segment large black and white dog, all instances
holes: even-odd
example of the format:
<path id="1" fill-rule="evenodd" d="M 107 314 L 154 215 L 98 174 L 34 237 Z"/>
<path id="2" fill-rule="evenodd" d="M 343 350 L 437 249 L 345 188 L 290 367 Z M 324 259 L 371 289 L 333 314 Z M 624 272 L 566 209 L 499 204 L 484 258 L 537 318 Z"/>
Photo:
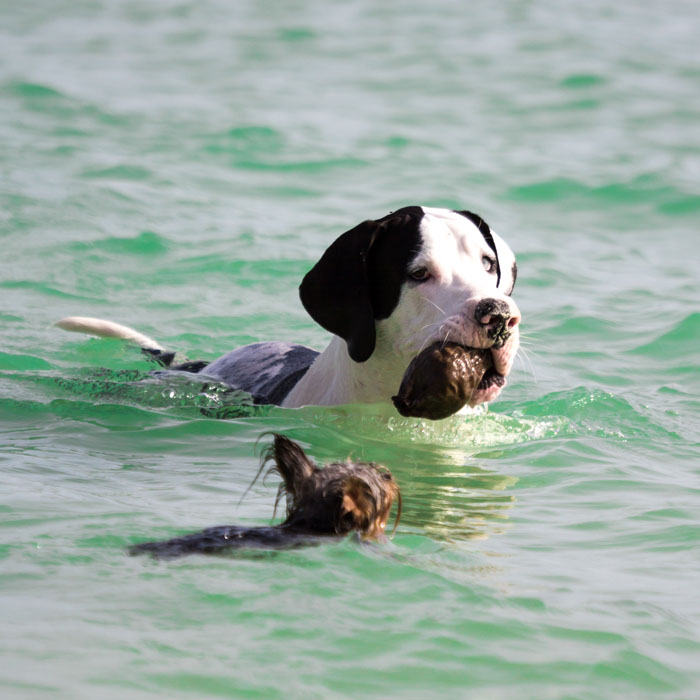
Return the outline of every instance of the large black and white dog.
<path id="1" fill-rule="evenodd" d="M 410 205 L 379 219 L 365 221 L 336 239 L 299 285 L 301 301 L 313 320 L 335 335 L 322 353 L 307 347 L 283 342 L 261 342 L 239 348 L 209 363 L 187 363 L 180 367 L 252 394 L 256 402 L 291 407 L 356 403 L 390 403 L 412 358 L 434 341 L 452 341 L 474 348 L 491 349 L 493 364 L 472 397 L 471 406 L 494 400 L 504 386 L 519 345 L 520 312 L 511 297 L 517 272 L 514 254 L 504 241 L 475 213 Z M 164 358 L 167 354 L 155 341 L 127 327 L 98 319 L 71 317 L 57 323 L 64 329 L 127 339 Z"/>

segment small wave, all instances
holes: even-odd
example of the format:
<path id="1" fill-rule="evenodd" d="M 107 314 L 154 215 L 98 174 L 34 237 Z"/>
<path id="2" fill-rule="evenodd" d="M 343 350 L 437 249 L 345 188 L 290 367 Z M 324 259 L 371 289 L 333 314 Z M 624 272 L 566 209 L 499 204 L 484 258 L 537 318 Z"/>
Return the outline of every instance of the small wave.
<path id="1" fill-rule="evenodd" d="M 693 196 L 689 195 L 676 198 L 658 205 L 658 211 L 663 214 L 674 216 L 694 215 L 700 212 L 700 196 L 695 195 Z"/>
<path id="2" fill-rule="evenodd" d="M 558 419 L 563 421 L 559 435 L 579 436 L 588 434 L 606 438 L 627 439 L 637 437 L 648 439 L 651 435 L 678 440 L 680 436 L 652 420 L 651 415 L 636 408 L 626 399 L 609 392 L 581 386 L 570 390 L 551 393 L 537 399 L 517 405 L 499 404 L 497 410 L 508 410 L 513 419 Z"/>
<path id="3" fill-rule="evenodd" d="M 309 27 L 291 27 L 278 30 L 278 36 L 281 41 L 291 43 L 295 43 L 305 41 L 316 38 L 318 35 L 316 31 Z"/>
<path id="4" fill-rule="evenodd" d="M 512 187 L 506 193 L 506 198 L 517 201 L 534 202 L 565 201 L 572 204 L 579 202 L 582 207 L 590 206 L 591 199 L 602 203 L 625 204 L 646 204 L 650 202 L 658 202 L 660 206 L 677 201 L 685 201 L 689 196 L 673 187 L 658 184 L 651 178 L 641 177 L 629 182 L 616 182 L 598 186 L 591 186 L 570 178 L 555 178 Z"/>
<path id="5" fill-rule="evenodd" d="M 290 185 L 271 186 L 263 186 L 258 188 L 259 192 L 278 198 L 304 198 L 317 197 L 321 196 L 321 192 L 319 190 L 315 190 L 308 188 Z"/>
<path id="6" fill-rule="evenodd" d="M 565 88 L 577 90 L 604 85 L 607 81 L 605 77 L 599 75 L 587 73 L 575 73 L 567 76 L 560 81 L 560 85 Z"/>
<path id="7" fill-rule="evenodd" d="M 693 357 L 697 356 L 700 345 L 700 313 L 696 312 L 688 315 L 678 323 L 670 330 L 662 334 L 652 341 L 639 346 L 629 351 L 632 354 L 636 354 L 662 358 L 682 358 L 686 361 Z"/>
<path id="8" fill-rule="evenodd" d="M 23 100 L 28 109 L 53 115 L 57 119 L 71 122 L 68 133 L 75 135 L 85 135 L 86 131 L 82 128 L 76 128 L 74 122 L 82 116 L 99 124 L 110 126 L 131 126 L 133 121 L 132 117 L 108 112 L 63 92 L 49 85 L 29 81 L 15 80 L 5 84 L 0 91 Z M 55 133 L 60 133 L 64 127 L 58 125 L 54 126 Z"/>
<path id="9" fill-rule="evenodd" d="M 306 407 L 294 410 L 302 418 L 313 425 L 331 428 L 361 442 L 385 443 L 390 435 L 392 445 L 408 445 L 438 450 L 448 462 L 457 463 L 481 451 L 546 439 L 592 436 L 622 440 L 653 435 L 677 441 L 679 436 L 656 422 L 649 413 L 635 407 L 624 398 L 608 392 L 582 386 L 570 390 L 552 393 L 521 403 L 501 401 L 488 408 L 481 406 L 464 415 L 459 415 L 440 421 L 398 417 L 391 406 L 380 406 Z"/>
<path id="10" fill-rule="evenodd" d="M 1 373 L 0 377 L 15 382 L 28 383 L 41 388 L 44 400 L 38 399 L 37 403 L 52 405 L 54 401 L 61 400 L 78 405 L 88 401 L 95 406 L 106 404 L 149 409 L 185 409 L 188 414 L 223 419 L 264 414 L 268 407 L 255 406 L 250 395 L 215 382 L 206 382 L 196 375 L 187 373 L 170 374 L 166 383 L 156 375 L 139 370 L 119 369 L 89 369 L 77 376 L 63 376 L 53 372 L 29 374 L 18 373 Z M 70 398 L 51 400 L 57 393 Z M 61 408 L 61 415 L 65 414 L 67 409 Z"/>
<path id="11" fill-rule="evenodd" d="M 392 405 L 351 405 L 335 407 L 325 407 L 309 406 L 297 409 L 287 409 L 312 425 L 331 428 L 363 443 L 371 441 L 385 443 L 389 437 L 393 445 L 406 445 L 436 448 L 458 448 L 458 462 L 466 454 L 487 448 L 514 444 L 556 435 L 568 426 L 567 421 L 549 417 L 542 420 L 532 420 L 526 417 L 517 418 L 490 412 L 483 406 L 475 408 L 468 414 L 457 415 L 440 421 L 400 417 Z"/>
<path id="12" fill-rule="evenodd" d="M 243 126 L 232 128 L 225 132 L 205 137 L 204 151 L 215 154 L 227 154 L 243 156 L 270 154 L 278 154 L 284 147 L 284 139 L 282 134 L 273 128 L 265 126 Z"/>
<path id="13" fill-rule="evenodd" d="M 120 165 L 104 168 L 86 170 L 82 172 L 83 177 L 94 179 L 112 179 L 138 181 L 149 179 L 152 175 L 151 171 L 139 165 L 127 164 L 120 164 Z"/>
<path id="14" fill-rule="evenodd" d="M 237 285 L 249 287 L 260 286 L 268 288 L 273 280 L 277 282 L 288 279 L 300 279 L 310 266 L 307 260 L 235 260 L 227 259 L 219 255 L 207 255 L 187 258 L 179 261 L 172 266 L 169 272 L 163 272 L 155 282 L 159 284 L 169 284 L 175 279 L 180 279 L 182 274 L 209 276 L 215 274 L 220 274 L 232 277 Z"/>
<path id="15" fill-rule="evenodd" d="M 260 160 L 242 159 L 234 161 L 233 165 L 238 168 L 246 170 L 255 170 L 285 172 L 293 172 L 313 174 L 324 173 L 330 170 L 363 167 L 367 165 L 367 161 L 356 158 L 347 157 L 345 158 L 335 158 L 308 160 L 294 160 L 273 162 Z"/>
<path id="16" fill-rule="evenodd" d="M 282 133 L 268 126 L 251 125 L 231 128 L 227 131 L 203 136 L 203 152 L 218 156 L 228 156 L 232 166 L 239 169 L 287 173 L 292 172 L 315 174 L 337 169 L 362 167 L 367 165 L 366 161 L 351 156 L 334 158 L 310 157 L 308 150 L 303 150 L 288 145 Z M 304 154 L 300 160 L 299 153 Z"/>
<path id="17" fill-rule="evenodd" d="M 574 180 L 563 178 L 557 178 L 551 180 L 541 181 L 513 187 L 508 190 L 506 196 L 510 199 L 522 201 L 540 202 L 585 197 L 590 194 L 590 188 Z"/>
<path id="18" fill-rule="evenodd" d="M 619 325 L 612 321 L 599 317 L 587 315 L 571 316 L 567 313 L 564 318 L 554 325 L 547 328 L 546 333 L 547 337 L 560 337 L 574 335 L 596 336 L 597 334 L 608 333 L 616 329 Z"/>
<path id="19" fill-rule="evenodd" d="M 25 280 L 14 281 L 0 282 L 0 288 L 13 289 L 22 289 L 40 293 L 39 294 L 59 297 L 65 299 L 86 301 L 85 300 L 93 301 L 91 297 L 84 296 L 70 293 L 44 283 L 36 282 Z"/>
<path id="20" fill-rule="evenodd" d="M 19 81 L 12 81 L 5 87 L 5 91 L 20 97 L 45 99 L 49 98 L 64 98 L 63 94 L 55 88 L 39 83 Z"/>
<path id="21" fill-rule="evenodd" d="M 168 239 L 152 231 L 144 231 L 134 237 L 111 237 L 87 243 L 83 242 L 74 242 L 65 246 L 72 251 L 77 252 L 92 249 L 102 250 L 108 253 L 132 255 L 155 255 L 165 253 L 170 247 Z"/>
<path id="22" fill-rule="evenodd" d="M 29 355 L 5 353 L 0 351 L 0 370 L 47 370 L 52 369 L 52 365 L 42 358 Z"/>

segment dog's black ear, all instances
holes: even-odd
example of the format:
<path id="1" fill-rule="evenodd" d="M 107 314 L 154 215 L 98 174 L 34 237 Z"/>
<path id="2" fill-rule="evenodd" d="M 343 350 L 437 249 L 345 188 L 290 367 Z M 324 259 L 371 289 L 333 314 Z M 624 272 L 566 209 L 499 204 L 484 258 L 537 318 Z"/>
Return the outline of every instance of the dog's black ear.
<path id="1" fill-rule="evenodd" d="M 317 323 L 330 332 L 346 340 L 350 357 L 357 362 L 366 362 L 374 350 L 376 338 L 374 315 L 372 308 L 367 258 L 379 227 L 376 221 L 368 220 L 343 234 L 333 242 L 313 268 L 306 274 L 299 288 L 300 298 L 306 310 Z"/>
<path id="2" fill-rule="evenodd" d="M 420 207 L 405 207 L 376 221 L 368 220 L 343 234 L 331 244 L 320 259 L 304 278 L 299 288 L 301 301 L 307 311 L 318 324 L 346 341 L 350 358 L 356 362 L 365 362 L 372 355 L 376 341 L 375 320 L 387 318 L 397 305 L 409 262 L 415 255 L 420 244 L 419 223 L 424 213 Z"/>

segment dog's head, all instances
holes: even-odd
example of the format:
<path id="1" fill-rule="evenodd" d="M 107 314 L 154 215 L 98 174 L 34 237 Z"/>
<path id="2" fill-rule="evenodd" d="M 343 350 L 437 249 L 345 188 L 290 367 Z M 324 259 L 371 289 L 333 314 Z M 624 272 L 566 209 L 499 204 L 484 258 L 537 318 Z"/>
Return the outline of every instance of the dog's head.
<path id="1" fill-rule="evenodd" d="M 493 365 L 472 397 L 471 405 L 493 400 L 500 392 L 511 369 L 519 344 L 520 312 L 511 297 L 517 273 L 514 255 L 505 242 L 477 215 L 470 212 L 413 206 L 403 208 L 380 219 L 366 221 L 343 234 L 330 246 L 299 286 L 301 301 L 314 320 L 346 341 L 350 358 L 357 363 L 365 362 L 376 353 L 382 353 L 405 368 L 412 357 L 434 341 L 451 341 L 470 347 L 491 350 Z"/>
<path id="2" fill-rule="evenodd" d="M 399 505 L 394 527 L 398 525 L 401 512 L 401 501 L 398 485 L 389 471 L 373 463 L 354 462 L 334 463 L 319 468 L 311 461 L 298 444 L 281 435 L 275 434 L 273 443 L 265 454 L 265 461 L 273 461 L 272 471 L 279 473 L 283 480 L 277 499 L 285 494 L 287 501 L 287 517 L 282 526 L 313 532 L 344 535 L 355 530 L 365 539 L 375 539 L 383 536 L 394 500 L 398 500 Z"/>

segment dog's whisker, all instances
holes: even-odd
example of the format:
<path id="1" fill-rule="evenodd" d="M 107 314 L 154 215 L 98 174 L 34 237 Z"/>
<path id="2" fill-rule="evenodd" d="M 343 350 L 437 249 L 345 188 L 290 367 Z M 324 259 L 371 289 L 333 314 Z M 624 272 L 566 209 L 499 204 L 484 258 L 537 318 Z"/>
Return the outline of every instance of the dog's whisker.
<path id="1" fill-rule="evenodd" d="M 444 349 L 445 346 L 448 341 L 448 340 L 450 333 L 451 328 L 448 328 L 445 332 L 445 336 L 443 340 L 441 342 L 441 349 Z M 442 325 L 439 330 L 438 335 L 442 330 Z"/>
<path id="2" fill-rule="evenodd" d="M 443 339 L 441 347 L 444 349 L 445 346 L 448 341 L 449 333 L 449 331 L 446 331 L 444 339 Z"/>
<path id="3" fill-rule="evenodd" d="M 423 330 L 432 326 L 436 326 L 440 325 L 440 326 L 444 325 L 445 321 L 439 321 L 435 322 L 426 324 L 419 329 L 419 330 Z"/>
<path id="4" fill-rule="evenodd" d="M 528 356 L 532 356 L 538 358 L 543 358 L 544 356 L 543 354 L 530 348 L 526 346 L 521 345 L 518 352 Z"/>
<path id="5" fill-rule="evenodd" d="M 421 331 L 431 327 L 438 326 L 437 336 L 439 336 L 442 329 L 445 324 L 445 322 L 438 321 L 433 323 L 426 324 L 419 329 Z M 428 333 L 425 338 L 421 346 L 421 350 L 424 346 L 428 341 L 435 336 L 430 333 Z"/>
<path id="6" fill-rule="evenodd" d="M 436 336 L 429 334 L 428 334 L 422 343 L 419 349 L 418 354 L 420 354 L 430 340 Z M 440 324 L 437 333 L 437 337 L 439 337 L 445 324 L 444 322 Z M 433 324 L 428 324 L 423 328 L 430 326 L 439 324 L 435 323 Z"/>
<path id="7" fill-rule="evenodd" d="M 544 343 L 543 342 L 543 341 L 536 337 L 523 334 L 520 334 L 519 337 L 521 342 L 526 341 L 529 343 L 540 344 Z"/>
<path id="8" fill-rule="evenodd" d="M 422 298 L 433 306 L 444 315 L 447 316 L 447 315 L 436 303 L 424 296 Z"/>
<path id="9" fill-rule="evenodd" d="M 450 341 L 450 335 L 455 332 L 457 337 L 453 337 L 452 341 L 458 344 L 465 344 L 465 336 L 464 332 L 460 329 L 456 329 L 452 326 L 445 331 L 445 337 L 442 342 L 442 346 L 444 349 L 445 344 Z"/>
<path id="10" fill-rule="evenodd" d="M 536 374 L 528 353 L 521 348 L 521 352 L 516 355 L 516 359 L 522 364 L 523 370 L 527 371 L 526 362 L 529 368 L 529 372 L 532 376 L 533 380 L 538 381 Z"/>

